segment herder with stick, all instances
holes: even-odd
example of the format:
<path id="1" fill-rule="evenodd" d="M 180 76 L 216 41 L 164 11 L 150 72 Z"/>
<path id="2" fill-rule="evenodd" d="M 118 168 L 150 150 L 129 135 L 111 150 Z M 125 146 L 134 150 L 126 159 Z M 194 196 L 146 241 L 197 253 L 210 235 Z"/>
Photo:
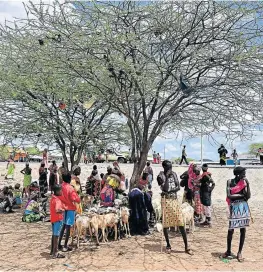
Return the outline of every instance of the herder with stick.
<path id="1" fill-rule="evenodd" d="M 185 246 L 185 252 L 188 254 L 193 255 L 192 251 L 188 248 L 187 236 L 186 231 L 184 227 L 183 217 L 181 209 L 177 199 L 177 193 L 180 189 L 178 178 L 176 173 L 172 171 L 172 163 L 166 159 L 162 164 L 164 171 L 160 172 L 157 178 L 157 181 L 162 191 L 161 195 L 162 197 L 161 205 L 162 203 L 162 216 L 163 232 L 167 244 L 166 249 L 166 253 L 171 253 L 171 247 L 168 234 L 168 228 L 178 226 L 183 238 Z"/>

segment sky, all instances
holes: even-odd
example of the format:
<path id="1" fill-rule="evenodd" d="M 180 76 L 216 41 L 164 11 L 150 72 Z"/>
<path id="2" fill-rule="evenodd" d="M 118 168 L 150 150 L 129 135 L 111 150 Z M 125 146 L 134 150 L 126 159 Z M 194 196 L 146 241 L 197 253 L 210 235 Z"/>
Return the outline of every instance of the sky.
<path id="1" fill-rule="evenodd" d="M 181 154 L 182 145 L 186 145 L 186 150 L 188 157 L 194 158 L 196 160 L 200 160 L 201 149 L 200 134 L 195 138 L 188 140 L 184 139 L 183 134 L 181 132 L 177 138 L 175 134 L 165 135 L 162 137 L 157 137 L 157 138 L 153 145 L 152 151 L 156 151 L 158 153 L 164 158 L 164 152 L 165 154 L 165 158 L 169 159 L 172 158 L 179 157 Z M 226 142 L 226 140 L 223 135 L 217 134 L 212 135 L 213 139 L 210 137 L 203 137 L 203 158 L 208 159 L 214 160 L 218 160 L 218 155 L 217 150 L 220 144 L 224 144 L 230 153 L 234 147 L 237 149 L 238 154 L 244 153 L 248 152 L 249 144 L 259 142 L 263 142 L 263 136 L 262 132 L 256 131 L 254 137 L 248 140 L 242 141 L 238 139 L 234 141 L 232 145 Z M 15 18 L 25 18 L 26 14 L 23 6 L 22 1 L 16 0 L 10 0 L 6 1 L 0 0 L 0 23 L 4 23 L 5 19 L 11 21 Z M 51 0 L 45 0 L 45 2 L 50 3 L 54 2 Z M 40 1 L 33 0 L 33 2 L 38 2 Z M 26 0 L 24 0 L 24 2 L 29 2 Z"/>

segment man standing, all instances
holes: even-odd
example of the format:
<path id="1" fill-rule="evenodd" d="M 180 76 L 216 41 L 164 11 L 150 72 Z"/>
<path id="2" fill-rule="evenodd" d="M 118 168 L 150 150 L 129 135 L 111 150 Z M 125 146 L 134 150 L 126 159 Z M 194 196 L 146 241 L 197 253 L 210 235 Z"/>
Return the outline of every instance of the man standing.
<path id="1" fill-rule="evenodd" d="M 263 164 L 263 148 L 259 148 L 257 152 L 256 158 L 257 157 L 259 156 L 260 158 L 260 163 Z"/>
<path id="2" fill-rule="evenodd" d="M 201 186 L 200 187 L 200 196 L 201 202 L 204 208 L 205 221 L 200 225 L 202 225 L 211 227 L 212 226 L 211 217 L 211 204 L 212 206 L 211 199 L 211 195 L 213 190 L 215 186 L 215 184 L 212 178 L 211 177 L 211 173 L 208 172 L 208 166 L 207 164 L 203 164 L 202 167 L 203 174 L 202 174 L 200 182 Z"/>
<path id="3" fill-rule="evenodd" d="M 164 171 L 160 172 L 157 178 L 158 185 L 161 187 L 162 192 L 161 194 L 162 198 L 161 202 L 162 208 L 162 216 L 163 232 L 167 243 L 166 250 L 167 253 L 171 253 L 171 247 L 168 234 L 168 228 L 178 226 L 183 238 L 185 247 L 185 253 L 192 255 L 192 253 L 188 246 L 187 236 L 184 224 L 182 211 L 177 198 L 177 193 L 180 189 L 179 182 L 176 173 L 172 171 L 172 164 L 169 160 L 164 160 L 162 164 Z"/>
<path id="4" fill-rule="evenodd" d="M 231 155 L 233 159 L 234 163 L 234 164 L 236 167 L 238 155 L 236 151 L 236 149 L 234 149 L 232 155 Z"/>
<path id="5" fill-rule="evenodd" d="M 220 164 L 221 166 L 226 165 L 226 156 L 228 152 L 222 143 L 218 150 L 219 155 L 220 159 Z"/>
<path id="6" fill-rule="evenodd" d="M 184 144 L 182 151 L 182 155 L 180 165 L 181 165 L 184 160 L 187 166 L 188 164 L 188 162 L 186 156 L 187 158 L 186 149 L 185 151 L 186 147 Z"/>

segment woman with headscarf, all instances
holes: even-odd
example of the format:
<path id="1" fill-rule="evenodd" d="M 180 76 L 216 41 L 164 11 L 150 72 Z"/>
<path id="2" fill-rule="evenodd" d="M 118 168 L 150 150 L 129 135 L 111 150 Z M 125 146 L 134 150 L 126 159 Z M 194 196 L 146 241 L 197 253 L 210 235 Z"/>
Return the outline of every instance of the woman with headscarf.
<path id="1" fill-rule="evenodd" d="M 109 165 L 107 169 L 107 174 L 104 175 L 103 180 L 104 185 L 100 193 L 101 205 L 104 206 L 113 206 L 114 204 L 115 197 L 115 193 L 111 185 L 109 185 L 109 181 L 112 179 L 110 177 L 112 173 L 112 169 Z"/>
<path id="2" fill-rule="evenodd" d="M 45 217 L 40 211 L 40 206 L 38 202 L 37 201 L 38 194 L 37 192 L 33 192 L 30 196 L 30 199 L 27 203 L 25 207 L 25 210 L 22 219 L 23 222 L 27 222 L 28 223 L 40 221 L 41 219 Z"/>
<path id="3" fill-rule="evenodd" d="M 119 165 L 117 161 L 116 160 L 113 164 L 112 174 L 110 175 L 111 181 L 110 179 L 109 183 L 113 188 L 116 192 L 116 198 L 118 198 L 118 195 L 123 193 L 125 190 L 125 176 L 123 172 L 120 169 Z"/>
<path id="4" fill-rule="evenodd" d="M 201 220 L 201 217 L 203 213 L 203 206 L 201 202 L 200 193 L 201 182 L 200 184 L 201 176 L 200 174 L 201 170 L 202 169 L 195 164 L 191 164 L 189 167 L 188 172 L 189 177 L 188 182 L 188 188 L 192 190 L 193 193 L 194 205 L 196 220 L 199 221 Z"/>

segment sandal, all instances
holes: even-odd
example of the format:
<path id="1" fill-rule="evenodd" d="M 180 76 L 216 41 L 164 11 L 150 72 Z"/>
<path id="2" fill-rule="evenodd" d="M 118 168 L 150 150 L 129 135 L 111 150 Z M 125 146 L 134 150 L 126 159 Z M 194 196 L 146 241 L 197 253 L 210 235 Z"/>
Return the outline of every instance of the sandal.
<path id="1" fill-rule="evenodd" d="M 166 252 L 167 254 L 171 254 L 171 247 L 166 247 Z"/>
<path id="2" fill-rule="evenodd" d="M 185 252 L 186 253 L 192 256 L 193 255 L 194 255 L 193 251 L 190 249 L 186 249 Z"/>
<path id="3" fill-rule="evenodd" d="M 233 258 L 232 255 L 231 251 L 229 254 L 229 252 L 225 252 L 221 257 L 220 255 L 221 258 L 226 259 Z"/>
<path id="4" fill-rule="evenodd" d="M 74 250 L 70 247 L 63 247 L 62 252 L 68 252 Z"/>
<path id="5" fill-rule="evenodd" d="M 243 258 L 241 253 L 239 253 L 238 252 L 237 257 L 238 262 L 242 262 L 240 263 L 244 262 L 244 258 Z"/>
<path id="6" fill-rule="evenodd" d="M 53 257 L 53 259 L 60 258 L 65 258 L 65 256 L 59 253 L 55 254 L 57 255 L 53 255 L 52 259 Z"/>

